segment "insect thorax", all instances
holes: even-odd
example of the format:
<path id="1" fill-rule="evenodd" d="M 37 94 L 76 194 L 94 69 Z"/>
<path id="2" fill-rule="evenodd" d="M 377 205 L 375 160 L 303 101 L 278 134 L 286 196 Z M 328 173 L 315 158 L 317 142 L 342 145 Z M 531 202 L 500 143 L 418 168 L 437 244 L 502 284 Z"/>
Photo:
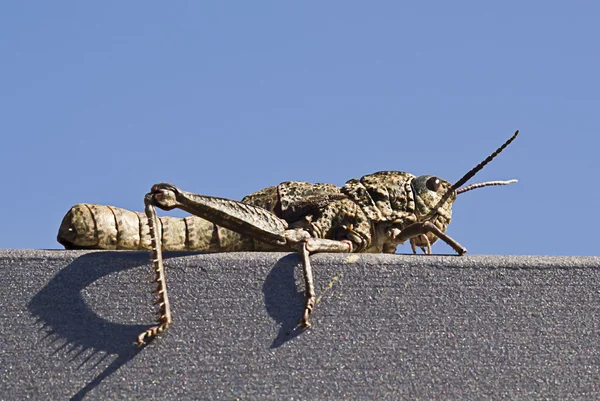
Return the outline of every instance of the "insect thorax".
<path id="1" fill-rule="evenodd" d="M 342 192 L 355 202 L 363 211 L 372 222 L 393 222 L 393 221 L 409 223 L 416 220 L 414 219 L 415 211 L 415 201 L 414 194 L 411 187 L 411 183 L 415 176 L 409 173 L 394 171 L 384 171 L 364 176 L 360 179 L 352 179 L 347 182 L 342 189 Z"/>

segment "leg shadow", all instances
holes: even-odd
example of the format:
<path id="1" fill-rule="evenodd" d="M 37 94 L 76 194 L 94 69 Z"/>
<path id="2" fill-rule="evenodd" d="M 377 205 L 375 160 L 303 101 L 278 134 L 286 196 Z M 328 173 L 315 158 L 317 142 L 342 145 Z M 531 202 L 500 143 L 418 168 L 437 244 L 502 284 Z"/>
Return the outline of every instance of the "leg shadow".
<path id="1" fill-rule="evenodd" d="M 83 255 L 56 274 L 29 302 L 28 309 L 43 325 L 43 329 L 49 330 L 46 337 L 56 336 L 52 343 L 60 339 L 66 342 L 55 353 L 68 346 L 72 346 L 71 351 L 80 348 L 71 361 L 91 350 L 91 354 L 81 363 L 80 367 L 89 362 L 93 356 L 100 352 L 106 354 L 96 365 L 109 355 L 117 355 L 111 364 L 101 373 L 70 399 L 79 401 L 90 391 L 126 363 L 131 360 L 143 349 L 133 344 L 137 336 L 151 325 L 132 325 L 113 323 L 99 316 L 89 308 L 82 296 L 82 291 L 95 281 L 107 275 L 144 265 L 149 265 L 148 252 L 109 252 L 103 251 Z"/>
<path id="2" fill-rule="evenodd" d="M 265 305 L 267 312 L 280 326 L 279 331 L 270 348 L 276 348 L 305 331 L 305 329 L 299 325 L 304 309 L 305 297 L 304 289 L 299 291 L 296 285 L 295 270 L 301 268 L 301 259 L 299 255 L 294 253 L 283 257 L 276 263 L 267 277 L 262 289 L 264 296 Z"/>

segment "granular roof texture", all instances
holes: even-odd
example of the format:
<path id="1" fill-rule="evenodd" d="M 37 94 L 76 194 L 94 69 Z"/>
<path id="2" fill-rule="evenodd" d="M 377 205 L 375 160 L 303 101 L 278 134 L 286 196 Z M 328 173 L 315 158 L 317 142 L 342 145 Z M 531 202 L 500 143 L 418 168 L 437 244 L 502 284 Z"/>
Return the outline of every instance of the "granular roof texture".
<path id="1" fill-rule="evenodd" d="M 167 254 L 165 263 L 175 323 L 166 333 L 142 349 L 133 345 L 138 334 L 154 322 L 152 273 L 146 252 L 2 250 L 0 254 L 0 399 L 205 399 L 297 400 L 400 399 L 566 399 L 599 398 L 600 377 L 600 257 L 339 255 L 321 254 L 312 257 L 319 300 L 312 317 L 313 328 L 300 331 L 296 326 L 303 309 L 303 288 L 298 255 L 281 253 Z"/>

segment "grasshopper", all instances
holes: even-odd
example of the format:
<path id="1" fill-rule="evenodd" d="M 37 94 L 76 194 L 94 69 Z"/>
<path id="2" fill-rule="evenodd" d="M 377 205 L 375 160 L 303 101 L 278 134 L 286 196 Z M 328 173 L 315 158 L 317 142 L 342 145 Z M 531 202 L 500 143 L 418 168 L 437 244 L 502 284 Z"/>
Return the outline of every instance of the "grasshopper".
<path id="1" fill-rule="evenodd" d="M 454 184 L 431 175 L 415 176 L 407 172 L 385 171 L 350 180 L 341 188 L 331 184 L 313 184 L 305 182 L 285 182 L 248 195 L 241 202 L 227 199 L 190 193 L 168 183 L 155 184 L 144 198 L 145 208 L 144 214 L 113 207 L 88 204 L 74 205 L 64 218 L 57 237 L 58 241 L 68 249 L 150 249 L 157 287 L 158 323 L 138 336 L 137 345 L 142 345 L 168 328 L 172 320 L 161 250 L 220 251 L 298 251 L 301 256 L 305 288 L 305 307 L 300 323 L 304 327 L 310 327 L 309 317 L 314 309 L 316 298 L 309 254 L 317 252 L 330 252 L 395 253 L 397 245 L 409 241 L 414 254 L 418 246 L 425 254 L 431 254 L 431 245 L 439 238 L 463 256 L 467 249 L 445 233 L 452 216 L 452 205 L 457 195 L 481 187 L 512 184 L 517 180 L 483 182 L 461 187 L 509 145 L 519 135 L 517 130 L 506 142 Z M 178 207 L 193 215 L 183 219 L 156 216 L 155 206 L 167 211 Z"/>

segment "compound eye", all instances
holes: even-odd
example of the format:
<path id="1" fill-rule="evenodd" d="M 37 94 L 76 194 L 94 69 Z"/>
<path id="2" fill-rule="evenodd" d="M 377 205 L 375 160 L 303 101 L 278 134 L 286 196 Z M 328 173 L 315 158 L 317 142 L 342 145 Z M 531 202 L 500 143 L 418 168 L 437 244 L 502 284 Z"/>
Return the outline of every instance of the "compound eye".
<path id="1" fill-rule="evenodd" d="M 441 183 L 440 179 L 436 177 L 430 177 L 426 182 L 426 187 L 430 190 L 436 192 L 439 190 Z"/>

